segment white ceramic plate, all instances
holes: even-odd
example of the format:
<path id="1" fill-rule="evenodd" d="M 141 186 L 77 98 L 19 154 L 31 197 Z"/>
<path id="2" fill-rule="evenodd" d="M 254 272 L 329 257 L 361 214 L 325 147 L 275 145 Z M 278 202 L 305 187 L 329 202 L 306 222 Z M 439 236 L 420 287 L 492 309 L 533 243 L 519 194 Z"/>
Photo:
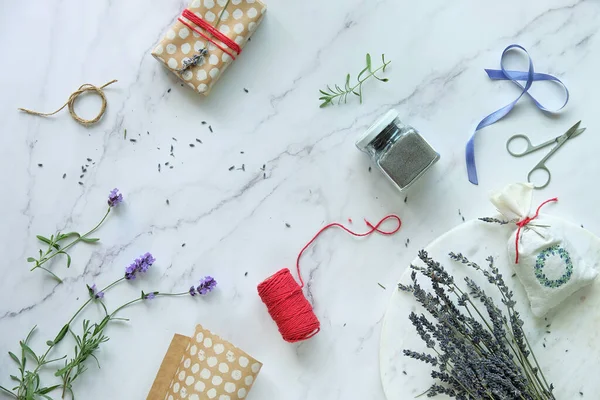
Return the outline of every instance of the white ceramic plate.
<path id="1" fill-rule="evenodd" d="M 517 277 L 510 277 L 514 274 L 507 260 L 507 241 L 515 227 L 486 223 L 479 221 L 469 221 L 439 237 L 426 248 L 430 255 L 444 266 L 460 283 L 468 273 L 500 306 L 499 295 L 493 286 L 481 279 L 480 274 L 466 266 L 452 261 L 448 256 L 449 251 L 461 252 L 471 260 L 482 266 L 487 265 L 486 259 L 490 254 L 495 258 L 497 266 L 515 295 L 517 306 L 525 322 L 525 331 L 548 381 L 554 384 L 556 399 L 600 399 L 600 342 L 600 280 L 574 294 L 544 318 L 536 319 L 530 311 L 527 297 Z M 403 356 L 403 350 L 426 351 L 426 347 L 416 333 L 408 318 L 410 311 L 423 312 L 410 293 L 396 291 L 391 298 L 382 329 L 380 348 L 380 369 L 384 391 L 388 400 L 409 400 L 427 390 L 434 381 L 430 376 L 431 366 Z M 579 226 L 568 224 L 566 232 L 575 249 L 583 254 L 600 245 L 600 239 Z M 403 284 L 410 284 L 410 269 L 406 269 L 400 280 Z M 448 396 L 437 396 L 436 399 L 448 399 Z M 415 264 L 421 262 L 416 258 Z"/>

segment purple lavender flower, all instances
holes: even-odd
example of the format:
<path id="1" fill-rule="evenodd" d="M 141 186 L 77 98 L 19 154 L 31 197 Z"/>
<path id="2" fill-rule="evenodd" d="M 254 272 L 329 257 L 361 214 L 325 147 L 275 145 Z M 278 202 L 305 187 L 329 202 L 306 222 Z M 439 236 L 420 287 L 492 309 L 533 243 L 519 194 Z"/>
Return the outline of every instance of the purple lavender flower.
<path id="1" fill-rule="evenodd" d="M 191 286 L 189 290 L 189 292 L 191 296 L 195 296 L 197 295 L 196 288 L 193 286 Z"/>
<path id="2" fill-rule="evenodd" d="M 150 300 L 155 298 L 157 293 L 158 292 L 150 292 L 152 293 L 145 294 L 143 298 L 145 299 L 143 300 Z"/>
<path id="3" fill-rule="evenodd" d="M 197 293 L 201 295 L 205 295 L 209 293 L 216 287 L 217 283 L 217 282 L 214 278 L 210 276 L 206 276 L 200 280 L 200 282 L 196 289 Z"/>
<path id="4" fill-rule="evenodd" d="M 148 252 L 142 256 L 134 260 L 134 262 L 127 267 L 125 271 L 125 278 L 128 280 L 132 280 L 136 278 L 137 273 L 142 272 L 144 273 L 148 271 L 149 267 L 157 260 Z"/>
<path id="5" fill-rule="evenodd" d="M 104 298 L 104 292 L 100 291 L 97 290 L 97 288 L 96 284 L 93 284 L 91 287 L 87 285 L 90 296 L 96 299 L 99 299 Z"/>
<path id="6" fill-rule="evenodd" d="M 120 194 L 117 188 L 114 188 L 110 193 L 108 199 L 108 203 L 109 207 L 114 207 L 119 204 L 123 201 L 123 197 L 121 193 Z"/>

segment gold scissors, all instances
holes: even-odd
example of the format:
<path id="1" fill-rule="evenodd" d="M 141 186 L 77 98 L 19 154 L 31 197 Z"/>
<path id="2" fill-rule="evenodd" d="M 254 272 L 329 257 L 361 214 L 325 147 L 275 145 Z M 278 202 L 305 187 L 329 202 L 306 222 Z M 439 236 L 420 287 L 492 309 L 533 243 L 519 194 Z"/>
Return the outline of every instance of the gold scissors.
<path id="1" fill-rule="evenodd" d="M 538 162 L 528 174 L 527 179 L 530 184 L 533 172 L 541 170 L 545 172 L 547 176 L 545 184 L 538 186 L 534 186 L 535 189 L 541 189 L 547 187 L 551 179 L 551 174 L 545 163 L 556 151 L 570 139 L 579 135 L 584 132 L 587 128 L 578 128 L 582 121 L 579 121 L 566 132 L 564 134 L 547 141 L 534 147 L 527 135 L 519 134 L 510 137 L 506 143 L 506 146 L 508 153 L 515 157 L 521 157 L 529 154 L 556 143 L 556 144 L 548 154 L 539 162 Z M 527 146 L 525 150 L 520 152 L 515 152 L 510 149 L 512 141 L 524 139 Z"/>

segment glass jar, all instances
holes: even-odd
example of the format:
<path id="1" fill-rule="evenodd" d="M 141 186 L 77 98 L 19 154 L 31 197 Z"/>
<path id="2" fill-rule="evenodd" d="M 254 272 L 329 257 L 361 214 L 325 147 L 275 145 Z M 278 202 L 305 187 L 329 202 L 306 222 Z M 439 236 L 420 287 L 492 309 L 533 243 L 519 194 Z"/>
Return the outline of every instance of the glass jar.
<path id="1" fill-rule="evenodd" d="M 422 136 L 412 127 L 403 123 L 398 117 L 398 112 L 391 110 L 380 118 L 357 140 L 356 145 L 358 149 L 368 154 L 381 172 L 401 191 L 407 188 L 428 170 L 433 164 L 439 160 L 440 156 Z"/>

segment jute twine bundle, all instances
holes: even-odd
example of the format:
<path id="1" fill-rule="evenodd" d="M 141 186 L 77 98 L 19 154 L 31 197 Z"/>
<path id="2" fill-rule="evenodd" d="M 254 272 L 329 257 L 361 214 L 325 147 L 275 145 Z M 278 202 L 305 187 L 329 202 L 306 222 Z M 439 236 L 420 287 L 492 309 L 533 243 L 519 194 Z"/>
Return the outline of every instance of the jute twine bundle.
<path id="1" fill-rule="evenodd" d="M 62 107 L 51 113 L 43 113 L 23 108 L 18 109 L 29 114 L 40 116 L 51 116 L 57 113 L 66 107 L 67 107 L 72 118 L 81 124 L 85 125 L 85 126 L 93 124 L 99 121 L 105 112 L 107 105 L 107 101 L 102 89 L 118 81 L 117 80 L 113 80 L 99 87 L 87 83 L 80 86 L 77 91 L 73 92 L 69 97 L 66 103 Z M 74 108 L 74 103 L 78 96 L 89 91 L 96 92 L 101 98 L 102 103 L 101 108 L 98 114 L 95 118 L 89 120 L 82 118 L 75 113 Z"/>

